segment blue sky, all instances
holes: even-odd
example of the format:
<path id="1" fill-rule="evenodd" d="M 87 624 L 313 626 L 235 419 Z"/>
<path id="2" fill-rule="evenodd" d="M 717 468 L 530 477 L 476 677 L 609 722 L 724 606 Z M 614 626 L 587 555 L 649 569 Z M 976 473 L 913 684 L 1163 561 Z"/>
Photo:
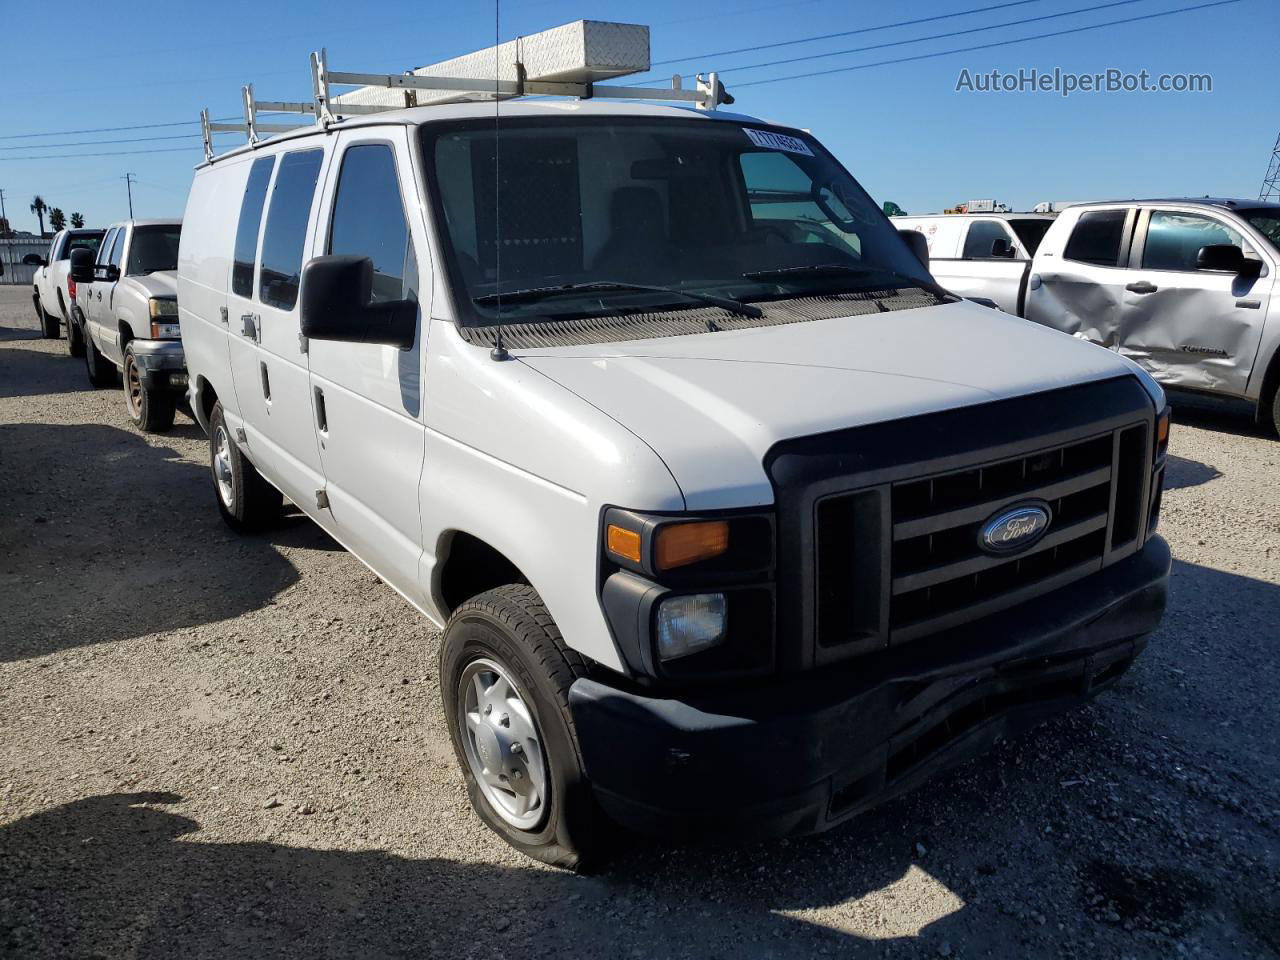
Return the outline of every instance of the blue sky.
<path id="1" fill-rule="evenodd" d="M 888 29 L 870 28 L 995 5 L 1003 0 L 902 0 L 896 4 L 846 0 L 703 0 L 650 0 L 642 5 L 604 0 L 503 2 L 501 19 L 503 39 L 581 18 L 650 22 L 654 61 L 694 57 L 659 69 L 663 74 L 718 69 L 738 100 L 734 110 L 813 130 L 878 200 L 893 200 L 912 212 L 929 212 L 969 198 L 993 197 L 1022 210 L 1041 200 L 1170 195 L 1256 196 L 1280 125 L 1271 77 L 1280 31 L 1280 2 L 1251 0 L 1089 31 L 964 52 L 957 50 L 1188 7 L 1208 0 L 1110 0 L 1112 7 L 1010 26 L 1015 21 L 1095 7 L 1109 0 L 1018 0 L 1001 9 Z M 124 172 L 135 173 L 134 209 L 137 216 L 181 215 L 193 167 L 201 158 L 197 112 L 206 105 L 216 117 L 239 112 L 238 86 L 251 81 L 261 99 L 309 99 L 308 53 L 325 45 L 332 69 L 396 72 L 489 45 L 495 28 L 492 4 L 380 1 L 375 22 L 361 22 L 358 5 L 292 0 L 208 4 L 128 1 L 95 13 L 92 23 L 49 25 L 49 30 L 0 30 L 5 95 L 0 106 L 0 187 L 14 228 L 35 230 L 36 219 L 27 209 L 33 194 L 99 225 L 127 215 Z M 963 68 L 975 74 L 1019 69 L 1211 74 L 1212 93 L 962 93 L 954 88 Z M 799 73 L 935 54 L 925 59 L 747 87 L 741 84 Z M 857 35 L 748 53 L 702 56 L 731 49 L 857 29 Z M 734 69 L 757 63 L 883 44 L 892 46 L 760 69 Z M 28 138 L 14 135 L 172 122 L 191 125 Z M 972 31 L 954 37 L 903 43 L 952 31 Z M 173 138 L 129 143 L 107 143 L 140 137 Z"/>

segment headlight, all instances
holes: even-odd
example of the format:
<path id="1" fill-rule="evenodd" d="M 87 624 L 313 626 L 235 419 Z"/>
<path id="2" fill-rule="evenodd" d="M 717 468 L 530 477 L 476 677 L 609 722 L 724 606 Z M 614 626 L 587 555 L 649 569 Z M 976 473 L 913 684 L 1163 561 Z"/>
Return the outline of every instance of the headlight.
<path id="1" fill-rule="evenodd" d="M 171 317 L 175 319 L 178 315 L 178 308 L 176 299 L 168 298 L 153 298 L 149 300 L 149 310 L 151 319 L 167 318 Z"/>
<path id="2" fill-rule="evenodd" d="M 664 661 L 680 658 L 709 648 L 723 642 L 726 635 L 727 605 L 724 593 L 703 593 L 691 595 L 669 597 L 661 601 L 656 614 L 656 636 L 658 657 Z"/>

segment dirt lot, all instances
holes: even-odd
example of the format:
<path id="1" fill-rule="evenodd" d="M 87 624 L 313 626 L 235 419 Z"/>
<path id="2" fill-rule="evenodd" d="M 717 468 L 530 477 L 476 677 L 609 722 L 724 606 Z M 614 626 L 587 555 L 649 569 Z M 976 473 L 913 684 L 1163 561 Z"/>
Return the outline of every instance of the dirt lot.
<path id="1" fill-rule="evenodd" d="M 129 427 L 119 391 L 93 391 L 62 341 L 39 341 L 25 290 L 0 287 L 0 853 L 0 957 L 733 957 L 891 956 L 1140 958 L 1280 956 L 1280 446 L 1228 411 L 1178 405 L 1163 529 L 1176 554 L 1171 611 L 1148 651 L 1116 689 L 1079 714 L 1053 723 L 877 812 L 821 837 L 736 848 L 628 843 L 604 875 L 576 878 L 524 860 L 490 835 L 470 812 L 442 722 L 434 674 L 437 635 L 419 616 L 308 521 L 294 517 L 266 536 L 239 539 L 220 523 L 205 467 L 205 438 L 188 419 L 163 438 L 146 438 Z"/>

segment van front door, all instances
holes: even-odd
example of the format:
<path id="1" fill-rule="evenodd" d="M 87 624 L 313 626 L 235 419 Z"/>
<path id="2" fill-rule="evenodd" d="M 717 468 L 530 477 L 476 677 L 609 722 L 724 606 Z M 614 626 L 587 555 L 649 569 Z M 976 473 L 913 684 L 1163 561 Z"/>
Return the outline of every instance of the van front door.
<path id="1" fill-rule="evenodd" d="M 424 310 L 419 309 L 417 334 L 410 349 L 373 344 L 312 340 L 308 344 L 313 401 L 319 409 L 319 439 L 329 505 L 339 538 L 397 590 L 419 604 L 425 599 L 418 577 L 422 548 L 418 493 L 425 452 L 421 366 Z M 391 127 L 372 132 L 339 133 L 333 168 L 336 187 L 329 192 L 321 222 L 329 225 L 319 238 L 315 253 L 370 257 L 374 266 L 373 301 L 410 299 L 430 307 L 430 270 L 420 274 L 429 287 L 421 291 L 416 251 L 428 249 L 424 226 L 420 215 L 411 223 L 405 210 L 420 210 L 406 127 Z"/>
<path id="2" fill-rule="evenodd" d="M 1260 256 L 1236 228 L 1225 219 L 1206 213 L 1153 208 L 1141 212 L 1121 317 L 1119 351 L 1140 364 L 1163 384 L 1243 397 L 1255 360 L 1269 303 L 1272 279 L 1265 265 L 1260 275 L 1240 275 L 1197 268 L 1198 250 L 1211 245 L 1238 246 L 1247 257 L 1256 259 Z"/>
<path id="3" fill-rule="evenodd" d="M 316 193 L 326 151 L 321 147 L 256 158 L 249 170 L 241 203 L 228 303 L 228 340 L 236 402 L 249 458 L 290 500 L 314 513 L 323 483 L 307 373 L 307 358 L 301 344 L 297 304 L 301 266 L 308 238 L 312 229 Z"/>

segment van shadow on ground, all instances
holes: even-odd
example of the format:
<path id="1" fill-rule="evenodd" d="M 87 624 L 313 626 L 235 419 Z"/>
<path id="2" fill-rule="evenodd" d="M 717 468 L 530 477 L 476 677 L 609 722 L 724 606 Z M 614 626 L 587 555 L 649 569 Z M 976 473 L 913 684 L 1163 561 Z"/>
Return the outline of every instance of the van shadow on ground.
<path id="1" fill-rule="evenodd" d="M 240 537 L 228 529 L 219 518 L 206 466 L 182 460 L 168 447 L 153 445 L 131 429 L 102 425 L 0 424 L 0 500 L 6 507 L 0 525 L 0 575 L 7 603 L 0 662 L 41 656 L 61 649 L 134 637 L 231 618 L 258 608 L 297 580 L 297 570 L 274 547 L 272 536 Z M 279 531 L 290 545 L 330 549 L 333 543 L 315 525 L 296 523 Z"/>
<path id="2" fill-rule="evenodd" d="M 1170 454 L 1167 459 L 1164 488 L 1168 490 L 1180 489 L 1198 486 L 1219 478 L 1222 474 L 1215 468 L 1207 464 Z"/>

